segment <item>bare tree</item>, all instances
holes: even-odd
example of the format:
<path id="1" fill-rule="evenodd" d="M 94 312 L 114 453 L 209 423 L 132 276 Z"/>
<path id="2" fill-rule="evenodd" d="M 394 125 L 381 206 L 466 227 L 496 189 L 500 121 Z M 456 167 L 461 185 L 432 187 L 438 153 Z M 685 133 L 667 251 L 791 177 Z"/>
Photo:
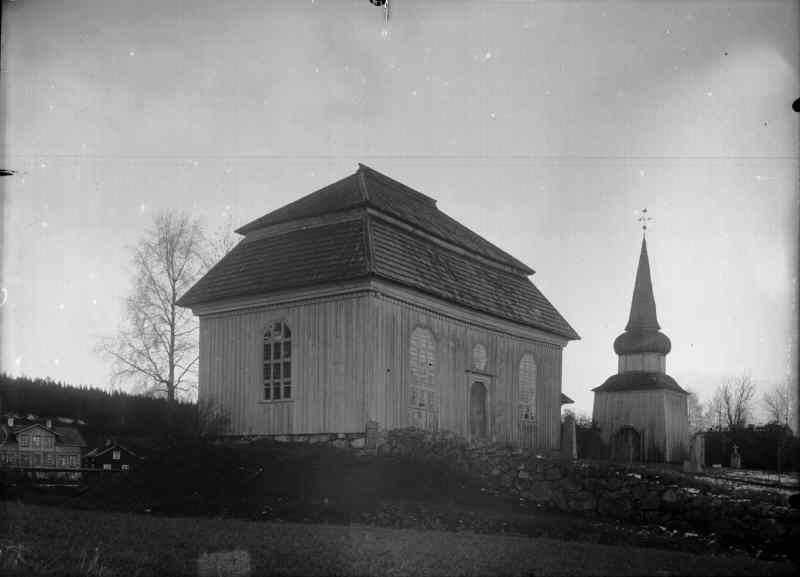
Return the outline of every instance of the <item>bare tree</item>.
<path id="1" fill-rule="evenodd" d="M 724 402 L 722 398 L 721 387 L 717 387 L 711 400 L 707 402 L 705 409 L 705 415 L 711 426 L 721 431 L 726 421 L 725 416 Z"/>
<path id="2" fill-rule="evenodd" d="M 752 410 L 752 404 L 756 391 L 755 383 L 749 375 L 741 375 L 741 376 L 725 380 L 716 390 L 713 404 L 718 416 L 721 411 L 727 425 L 731 429 L 744 427 L 750 418 Z"/>
<path id="3" fill-rule="evenodd" d="M 763 403 L 767 411 L 769 419 L 774 422 L 790 426 L 794 412 L 795 406 L 795 401 L 790 388 L 786 383 L 776 385 L 770 390 L 764 393 L 763 398 Z"/>
<path id="4" fill-rule="evenodd" d="M 205 245 L 203 256 L 204 267 L 206 271 L 213 267 L 219 261 L 238 243 L 239 239 L 234 231 L 235 227 L 233 221 L 232 215 L 228 212 L 224 223 L 214 232 L 206 236 Z"/>
<path id="5" fill-rule="evenodd" d="M 153 225 L 133 250 L 134 287 L 131 295 L 126 301 L 124 325 L 116 336 L 101 343 L 100 348 L 113 362 L 114 378 L 135 383 L 148 392 L 164 393 L 171 403 L 178 393 L 194 387 L 198 354 L 197 322 L 189 310 L 177 306 L 177 300 L 201 275 L 206 265 L 207 246 L 199 223 L 182 213 L 165 212 L 156 216 Z"/>
<path id="6" fill-rule="evenodd" d="M 690 434 L 707 429 L 713 422 L 710 415 L 704 408 L 699 399 L 697 393 L 687 388 L 689 395 L 687 399 L 689 428 Z"/>

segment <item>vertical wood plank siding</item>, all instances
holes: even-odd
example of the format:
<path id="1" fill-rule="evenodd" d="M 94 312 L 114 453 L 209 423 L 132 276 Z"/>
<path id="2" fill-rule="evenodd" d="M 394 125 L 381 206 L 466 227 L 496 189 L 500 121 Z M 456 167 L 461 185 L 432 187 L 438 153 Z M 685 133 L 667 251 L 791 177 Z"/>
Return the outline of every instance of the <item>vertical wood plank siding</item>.
<path id="1" fill-rule="evenodd" d="M 558 449 L 560 441 L 561 346 L 518 338 L 485 329 L 466 320 L 456 320 L 412 304 L 385 297 L 377 297 L 379 354 L 377 372 L 387 374 L 383 401 L 376 404 L 376 420 L 387 429 L 407 426 L 407 396 L 411 378 L 408 348 L 412 331 L 418 327 L 425 327 L 433 333 L 436 345 L 436 374 L 435 381 L 440 402 L 439 427 L 465 436 L 469 435 L 469 388 L 472 382 L 472 350 L 476 344 L 483 344 L 487 350 L 486 368 L 481 373 L 488 380 L 490 395 L 489 419 L 491 437 L 498 441 L 518 442 L 519 396 L 519 363 L 524 353 L 532 353 L 537 365 L 536 410 L 538 447 Z"/>
<path id="2" fill-rule="evenodd" d="M 403 301 L 366 291 L 357 295 L 206 316 L 200 318 L 200 399 L 212 398 L 230 414 L 230 434 L 297 434 L 364 431 L 367 420 L 376 420 L 385 429 L 407 426 L 411 373 L 409 359 L 410 336 L 417 326 L 430 330 L 435 340 L 435 384 L 439 405 L 438 426 L 465 436 L 469 435 L 469 388 L 475 377 L 485 379 L 489 393 L 488 421 L 491 435 L 496 441 L 519 441 L 519 364 L 523 354 L 532 353 L 536 362 L 536 436 L 539 447 L 557 449 L 560 441 L 560 406 L 562 346 L 521 338 L 482 328 L 467 318 L 458 320 Z M 292 332 L 292 400 L 262 403 L 262 347 L 264 330 L 270 323 L 281 320 L 287 322 Z M 487 350 L 486 368 L 479 373 L 471 373 L 473 347 L 480 342 Z"/>
<path id="3" fill-rule="evenodd" d="M 601 428 L 601 434 L 604 442 L 608 444 L 611 437 L 621 426 L 630 425 L 640 431 L 646 431 L 648 448 L 659 451 L 663 459 L 670 462 L 681 461 L 688 450 L 684 443 L 688 436 L 687 400 L 684 394 L 664 390 L 609 392 L 595 393 L 593 419 Z"/>
<path id="4" fill-rule="evenodd" d="M 666 440 L 667 452 L 666 459 L 670 461 L 681 461 L 688 457 L 688 447 L 686 444 L 688 437 L 688 400 L 686 395 L 671 391 L 665 391 L 666 427 Z"/>
<path id="5" fill-rule="evenodd" d="M 199 399 L 213 398 L 230 416 L 230 434 L 238 435 L 259 434 L 286 434 L 363 431 L 366 425 L 365 399 L 367 390 L 367 356 L 375 345 L 370 322 L 369 298 L 367 294 L 354 297 L 200 317 L 200 354 Z M 271 322 L 286 320 L 292 332 L 292 400 L 263 402 L 263 333 Z"/>

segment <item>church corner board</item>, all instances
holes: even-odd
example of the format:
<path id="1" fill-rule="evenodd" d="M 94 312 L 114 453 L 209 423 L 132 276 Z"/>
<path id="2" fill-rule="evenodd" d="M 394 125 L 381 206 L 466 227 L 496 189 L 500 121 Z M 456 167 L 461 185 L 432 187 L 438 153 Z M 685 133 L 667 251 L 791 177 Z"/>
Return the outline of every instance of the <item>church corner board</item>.
<path id="1" fill-rule="evenodd" d="M 579 336 L 529 279 L 533 270 L 438 210 L 435 200 L 361 164 L 353 174 L 263 216 L 237 230 L 245 237 L 180 299 L 179 304 L 191 308 L 200 320 L 199 399 L 212 399 L 229 415 L 231 435 L 303 435 L 363 432 L 370 422 L 385 429 L 413 426 L 429 430 L 448 430 L 469 438 L 513 442 L 527 447 L 559 448 L 562 348 Z"/>
<path id="2" fill-rule="evenodd" d="M 689 444 L 688 431 L 687 393 L 666 371 L 666 356 L 671 350 L 671 340 L 661 332 L 657 319 L 646 240 L 643 236 L 629 319 L 624 332 L 614 340 L 614 350 L 618 357 L 618 372 L 594 389 L 593 421 L 599 427 L 610 458 L 622 460 L 679 462 L 686 458 Z"/>

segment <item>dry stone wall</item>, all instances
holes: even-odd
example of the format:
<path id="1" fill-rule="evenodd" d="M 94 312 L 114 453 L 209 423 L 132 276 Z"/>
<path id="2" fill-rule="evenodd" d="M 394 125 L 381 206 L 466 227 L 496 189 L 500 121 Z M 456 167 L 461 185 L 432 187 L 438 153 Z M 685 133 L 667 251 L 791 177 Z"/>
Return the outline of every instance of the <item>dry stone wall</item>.
<path id="1" fill-rule="evenodd" d="M 319 434 L 278 435 L 268 437 L 279 442 L 295 442 L 311 444 L 323 444 L 332 446 L 339 449 L 363 449 L 366 445 L 367 436 L 366 433 L 323 433 Z M 262 438 L 262 436 L 257 436 L 253 437 L 240 437 L 241 442 L 248 442 Z"/>
<path id="2" fill-rule="evenodd" d="M 679 472 L 657 471 L 640 466 L 626 467 L 607 462 L 583 462 L 564 459 L 557 454 L 493 444 L 472 444 L 449 432 L 433 433 L 416 429 L 401 429 L 379 433 L 376 445 L 378 455 L 404 455 L 445 464 L 478 479 L 487 491 L 498 495 L 513 496 L 556 510 L 592 516 L 650 523 L 686 532 L 714 533 L 727 541 L 786 541 L 800 538 L 800 511 L 787 506 L 787 496 L 762 492 L 758 497 L 721 492 Z"/>

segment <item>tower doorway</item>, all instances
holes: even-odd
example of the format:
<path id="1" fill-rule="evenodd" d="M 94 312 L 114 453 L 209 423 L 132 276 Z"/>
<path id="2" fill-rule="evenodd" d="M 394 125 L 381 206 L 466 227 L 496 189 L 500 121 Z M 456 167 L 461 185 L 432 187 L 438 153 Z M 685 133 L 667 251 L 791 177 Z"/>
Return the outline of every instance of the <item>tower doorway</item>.
<path id="1" fill-rule="evenodd" d="M 631 426 L 627 425 L 617 430 L 611 439 L 611 454 L 610 456 L 612 460 L 632 462 L 637 462 L 641 460 L 641 444 L 642 440 L 641 433 Z"/>

